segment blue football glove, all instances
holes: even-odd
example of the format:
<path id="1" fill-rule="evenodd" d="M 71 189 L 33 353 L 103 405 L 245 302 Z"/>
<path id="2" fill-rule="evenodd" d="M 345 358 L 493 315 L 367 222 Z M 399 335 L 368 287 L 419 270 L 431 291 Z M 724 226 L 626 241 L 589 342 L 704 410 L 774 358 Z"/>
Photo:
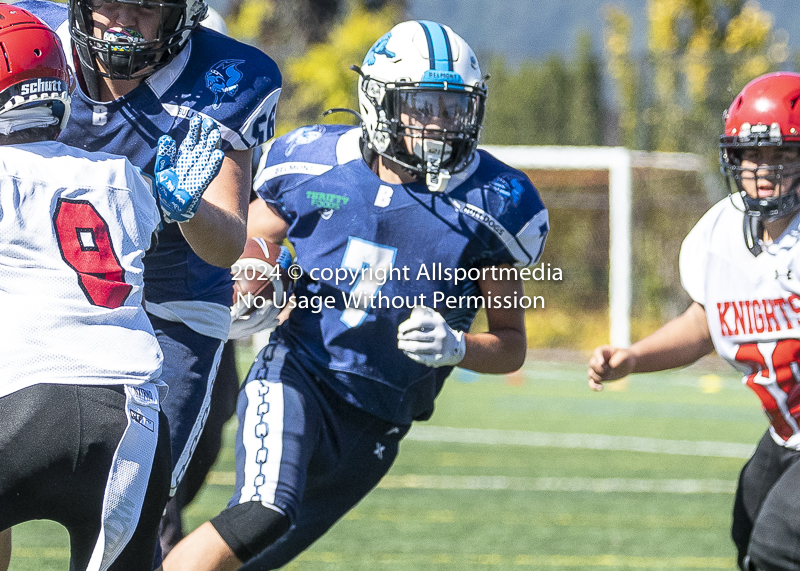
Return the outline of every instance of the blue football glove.
<path id="1" fill-rule="evenodd" d="M 193 218 L 203 193 L 220 170 L 225 154 L 218 148 L 220 133 L 217 124 L 209 118 L 202 119 L 196 116 L 191 119 L 188 132 L 180 146 L 177 150 L 176 143 L 169 135 L 163 135 L 158 142 L 155 170 L 155 182 L 160 205 L 167 221 L 183 222 Z"/>

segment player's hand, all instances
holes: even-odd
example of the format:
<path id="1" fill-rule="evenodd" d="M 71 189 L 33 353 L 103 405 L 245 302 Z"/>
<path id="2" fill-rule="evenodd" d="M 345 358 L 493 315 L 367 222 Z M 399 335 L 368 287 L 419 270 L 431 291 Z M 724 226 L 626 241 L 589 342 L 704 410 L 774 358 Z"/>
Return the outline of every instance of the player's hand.
<path id="1" fill-rule="evenodd" d="M 608 345 L 604 345 L 595 348 L 589 362 L 588 377 L 589 379 L 588 384 L 591 389 L 597 391 L 602 391 L 604 382 L 618 380 L 628 375 L 633 371 L 636 361 L 634 356 L 629 350 Z"/>
<path id="2" fill-rule="evenodd" d="M 271 303 L 261 308 L 256 309 L 251 313 L 245 316 L 237 316 L 237 311 L 236 306 L 231 308 L 231 324 L 228 339 L 240 339 L 247 338 L 259 332 L 267 330 L 272 331 L 280 324 L 278 316 L 282 309 Z"/>
<path id="3" fill-rule="evenodd" d="M 466 348 L 466 343 L 463 331 L 456 331 L 450 328 L 441 314 L 426 306 L 415 306 L 409 318 L 398 326 L 398 347 L 412 360 L 430 367 L 455 366 L 463 360 Z"/>
<path id="4" fill-rule="evenodd" d="M 220 133 L 217 124 L 209 118 L 202 119 L 196 116 L 191 119 L 188 132 L 180 146 L 176 150 L 176 142 L 168 135 L 163 135 L 158 142 L 155 170 L 155 182 L 160 205 L 167 221 L 183 222 L 193 218 L 203 193 L 220 170 L 224 157 L 223 152 L 217 148 L 220 140 Z"/>

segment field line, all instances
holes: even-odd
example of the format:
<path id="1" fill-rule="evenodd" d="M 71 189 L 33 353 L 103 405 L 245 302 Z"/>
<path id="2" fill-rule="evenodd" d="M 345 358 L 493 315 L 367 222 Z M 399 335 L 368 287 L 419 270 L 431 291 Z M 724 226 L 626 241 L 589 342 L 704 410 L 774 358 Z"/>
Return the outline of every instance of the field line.
<path id="1" fill-rule="evenodd" d="M 719 494 L 732 494 L 735 490 L 736 483 L 732 481 L 709 479 L 641 479 L 619 478 L 559 478 L 545 477 L 535 478 L 496 476 L 465 476 L 408 474 L 404 475 L 395 475 L 389 474 L 382 479 L 377 487 L 387 489 L 427 489 L 450 490 L 496 490 L 541 492 L 545 491 L 564 492 L 617 493 Z"/>
<path id="2" fill-rule="evenodd" d="M 519 491 L 541 492 L 546 491 L 565 492 L 614 493 L 659 493 L 682 494 L 733 494 L 736 485 L 734 481 L 711 479 L 643 479 L 621 478 L 564 478 L 542 477 L 536 478 L 497 476 L 469 476 L 412 474 L 398 475 L 388 474 L 382 480 L 377 487 L 385 489 L 436 489 L 440 490 Z M 212 471 L 207 478 L 207 484 L 231 486 L 235 483 L 235 474 L 231 472 Z"/>
<path id="3" fill-rule="evenodd" d="M 597 555 L 520 554 L 516 555 L 505 555 L 493 553 L 479 554 L 447 553 L 415 554 L 403 553 L 381 553 L 374 556 L 375 564 L 403 564 L 414 563 L 430 567 L 445 565 L 449 567 L 465 565 L 510 568 L 531 568 L 538 569 L 550 567 L 593 568 L 664 569 L 668 570 L 681 568 L 700 569 L 724 569 L 729 570 L 735 568 L 735 559 L 731 557 L 674 557 L 630 556 L 609 554 Z M 302 563 L 345 563 L 358 561 L 363 563 L 363 556 L 355 557 L 351 553 L 309 550 L 299 555 L 295 561 L 287 566 L 287 570 L 302 569 Z"/>
<path id="4" fill-rule="evenodd" d="M 672 440 L 641 437 L 588 434 L 547 433 L 509 430 L 455 428 L 417 424 L 412 427 L 405 440 L 424 442 L 442 442 L 466 444 L 500 445 L 607 450 L 692 456 L 748 459 L 752 455 L 755 446 L 747 444 L 707 441 Z"/>

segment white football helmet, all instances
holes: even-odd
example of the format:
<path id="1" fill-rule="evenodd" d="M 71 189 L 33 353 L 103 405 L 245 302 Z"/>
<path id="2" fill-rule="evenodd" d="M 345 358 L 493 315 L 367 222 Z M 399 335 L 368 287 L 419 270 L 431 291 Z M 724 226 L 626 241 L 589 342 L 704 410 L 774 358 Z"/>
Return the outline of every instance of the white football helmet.
<path id="1" fill-rule="evenodd" d="M 358 92 L 364 138 L 369 149 L 393 161 L 413 173 L 423 176 L 430 191 L 444 191 L 451 175 L 465 169 L 478 143 L 484 111 L 486 88 L 477 60 L 471 47 L 447 26 L 429 21 L 407 21 L 397 25 L 377 41 L 367 53 L 362 66 Z"/>

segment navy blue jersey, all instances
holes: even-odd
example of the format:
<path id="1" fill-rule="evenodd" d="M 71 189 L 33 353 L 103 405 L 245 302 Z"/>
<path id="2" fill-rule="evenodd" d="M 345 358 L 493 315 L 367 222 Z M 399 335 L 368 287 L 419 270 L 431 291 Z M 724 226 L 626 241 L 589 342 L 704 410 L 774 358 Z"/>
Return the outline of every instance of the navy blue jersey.
<path id="1" fill-rule="evenodd" d="M 78 87 L 72 95 L 71 115 L 66 128 L 59 137 L 60 142 L 91 151 L 104 151 L 124 156 L 145 172 L 152 175 L 158 138 L 166 132 L 180 144 L 188 129 L 189 119 L 195 115 L 213 118 L 219 125 L 222 137 L 221 146 L 222 151 L 251 149 L 273 136 L 276 105 L 281 88 L 281 76 L 275 63 L 260 50 L 200 26 L 194 31 L 188 44 L 174 60 L 148 78 L 127 95 L 110 102 L 94 102 Z M 160 303 L 172 301 L 197 300 L 230 306 L 232 295 L 232 283 L 229 270 L 207 264 L 193 253 L 176 224 L 164 224 L 156 251 L 147 256 L 145 262 L 145 298 L 150 302 Z M 17 5 L 34 13 L 59 33 L 69 60 L 71 55 L 66 5 L 43 0 L 24 0 Z"/>
<path id="2" fill-rule="evenodd" d="M 326 125 L 301 128 L 274 141 L 256 176 L 255 190 L 289 222 L 288 235 L 305 275 L 296 284 L 297 305 L 277 333 L 314 373 L 348 401 L 389 422 L 408 424 L 431 413 L 435 397 L 451 368 L 434 369 L 414 362 L 397 348 L 397 326 L 409 317 L 414 304 L 426 305 L 441 313 L 453 329 L 468 330 L 478 306 L 447 307 L 462 298 L 481 295 L 474 281 L 455 279 L 455 270 L 519 263 L 518 250 L 532 252 L 526 264 L 537 262 L 548 230 L 547 213 L 535 188 L 526 176 L 479 150 L 466 172 L 453 176 L 446 193 L 432 193 L 421 183 L 389 185 L 372 172 L 360 154 L 360 128 Z M 509 250 L 508 239 L 516 241 Z"/>

